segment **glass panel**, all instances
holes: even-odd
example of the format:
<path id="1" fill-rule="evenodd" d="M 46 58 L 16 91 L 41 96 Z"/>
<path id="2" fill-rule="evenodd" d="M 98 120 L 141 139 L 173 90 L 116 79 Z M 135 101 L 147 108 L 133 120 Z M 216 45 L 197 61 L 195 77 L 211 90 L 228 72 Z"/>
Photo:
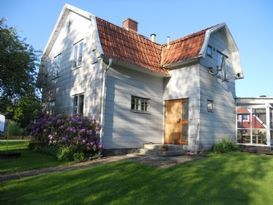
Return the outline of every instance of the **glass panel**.
<path id="1" fill-rule="evenodd" d="M 252 109 L 252 128 L 255 129 L 262 128 L 260 129 L 265 128 L 266 128 L 266 109 L 264 108 L 260 108 L 256 109 Z"/>
<path id="2" fill-rule="evenodd" d="M 208 112 L 212 112 L 213 110 L 213 100 L 207 100 L 207 110 Z"/>
<path id="3" fill-rule="evenodd" d="M 135 110 L 135 97 L 133 96 L 131 96 L 131 109 L 134 110 Z"/>
<path id="4" fill-rule="evenodd" d="M 267 142 L 266 133 L 266 129 L 253 129 L 252 132 L 252 143 L 255 144 L 265 144 L 266 146 Z"/>
<path id="5" fill-rule="evenodd" d="M 74 45 L 74 58 L 73 67 L 76 67 L 77 65 L 77 57 L 78 49 L 78 45 Z"/>
<path id="6" fill-rule="evenodd" d="M 250 129 L 237 129 L 237 142 L 240 143 L 250 143 Z"/>
<path id="7" fill-rule="evenodd" d="M 145 111 L 145 103 L 144 99 L 142 99 L 141 104 L 141 111 Z"/>
<path id="8" fill-rule="evenodd" d="M 79 113 L 77 113 L 83 115 L 84 101 L 84 95 L 80 95 L 79 102 Z"/>
<path id="9" fill-rule="evenodd" d="M 248 128 L 249 130 L 250 126 L 250 114 L 237 114 L 237 127 L 240 128 Z"/>
<path id="10" fill-rule="evenodd" d="M 209 46 L 207 48 L 207 55 L 210 57 L 212 57 L 212 48 L 213 47 Z"/>
<path id="11" fill-rule="evenodd" d="M 224 57 L 218 50 L 217 52 L 217 60 L 216 58 L 217 62 L 217 66 L 220 67 L 221 67 L 224 59 Z"/>
<path id="12" fill-rule="evenodd" d="M 76 66 L 80 66 L 82 62 L 83 48 L 83 42 L 80 42 L 79 46 L 79 50 L 78 61 L 78 65 Z"/>
<path id="13" fill-rule="evenodd" d="M 77 114 L 78 102 L 78 96 L 74 96 L 73 105 L 73 114 Z"/>
<path id="14" fill-rule="evenodd" d="M 270 128 L 273 129 L 273 109 L 270 109 Z"/>

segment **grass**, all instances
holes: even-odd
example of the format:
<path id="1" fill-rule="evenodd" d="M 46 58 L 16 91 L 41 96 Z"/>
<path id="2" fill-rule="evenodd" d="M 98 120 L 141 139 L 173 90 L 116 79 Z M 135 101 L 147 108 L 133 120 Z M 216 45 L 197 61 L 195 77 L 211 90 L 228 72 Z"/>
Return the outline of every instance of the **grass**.
<path id="1" fill-rule="evenodd" d="M 204 159 L 183 164 L 173 167 L 167 169 L 163 169 L 142 165 L 132 161 L 125 160 L 78 170 L 62 172 L 63 173 L 46 174 L 7 182 L 0 185 L 0 204 L 93 204 L 169 204 L 213 204 L 217 205 L 232 204 L 245 204 L 254 205 L 273 204 L 272 189 L 273 191 L 273 156 L 258 155 L 238 152 L 224 154 L 214 154 Z"/>
<path id="2" fill-rule="evenodd" d="M 0 159 L 0 174 L 9 173 L 28 170 L 47 167 L 55 166 L 61 164 L 61 162 L 58 162 L 55 157 L 47 155 L 34 152 L 27 149 L 27 147 L 29 143 L 29 141 L 25 140 L 1 140 L 0 143 L 0 151 L 18 151 L 22 154 L 20 158 Z"/>

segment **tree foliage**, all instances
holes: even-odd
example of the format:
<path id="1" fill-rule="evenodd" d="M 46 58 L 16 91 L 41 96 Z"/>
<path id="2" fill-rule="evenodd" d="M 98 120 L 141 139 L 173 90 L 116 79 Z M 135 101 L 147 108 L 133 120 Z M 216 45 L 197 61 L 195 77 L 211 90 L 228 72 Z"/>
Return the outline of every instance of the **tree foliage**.
<path id="1" fill-rule="evenodd" d="M 31 115 L 36 113 L 39 106 L 39 100 L 36 95 L 35 89 L 35 85 L 37 76 L 38 56 L 39 52 L 37 51 L 30 45 L 25 42 L 25 39 L 21 39 L 14 27 L 9 27 L 6 23 L 4 19 L 0 19 L 0 112 L 24 125 L 32 118 Z"/>

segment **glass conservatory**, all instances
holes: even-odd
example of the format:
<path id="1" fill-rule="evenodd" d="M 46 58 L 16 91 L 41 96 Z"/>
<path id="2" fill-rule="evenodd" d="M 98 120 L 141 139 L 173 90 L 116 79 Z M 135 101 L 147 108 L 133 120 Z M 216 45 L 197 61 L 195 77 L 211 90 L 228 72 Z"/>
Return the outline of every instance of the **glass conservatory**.
<path id="1" fill-rule="evenodd" d="M 237 106 L 236 110 L 237 114 L 237 143 L 242 144 L 250 145 L 265 146 L 273 146 L 273 139 L 272 141 L 273 135 L 273 98 L 269 98 L 263 97 L 265 98 L 237 98 Z"/>

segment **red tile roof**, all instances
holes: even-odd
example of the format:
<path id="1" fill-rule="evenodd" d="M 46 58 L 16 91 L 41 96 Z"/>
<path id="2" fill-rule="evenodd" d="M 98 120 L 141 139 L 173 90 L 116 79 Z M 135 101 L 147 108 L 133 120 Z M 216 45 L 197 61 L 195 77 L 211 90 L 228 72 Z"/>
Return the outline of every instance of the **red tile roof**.
<path id="1" fill-rule="evenodd" d="M 199 56 L 200 51 L 204 41 L 205 35 L 207 29 L 200 31 L 170 42 L 169 46 L 165 45 L 163 45 L 162 54 L 162 58 L 161 63 L 163 66 L 188 59 L 191 59 Z"/>
<path id="2" fill-rule="evenodd" d="M 198 56 L 204 41 L 206 29 L 198 32 L 170 42 L 169 46 L 165 45 L 167 44 L 161 45 L 153 42 L 142 35 L 135 32 L 129 31 L 125 29 L 108 22 L 100 18 L 96 17 L 97 25 L 100 39 L 103 51 L 105 56 L 115 59 L 120 60 L 124 62 L 146 68 L 154 72 L 158 72 L 164 74 L 168 73 L 166 66 L 170 64 L 188 59 L 199 57 Z"/>

